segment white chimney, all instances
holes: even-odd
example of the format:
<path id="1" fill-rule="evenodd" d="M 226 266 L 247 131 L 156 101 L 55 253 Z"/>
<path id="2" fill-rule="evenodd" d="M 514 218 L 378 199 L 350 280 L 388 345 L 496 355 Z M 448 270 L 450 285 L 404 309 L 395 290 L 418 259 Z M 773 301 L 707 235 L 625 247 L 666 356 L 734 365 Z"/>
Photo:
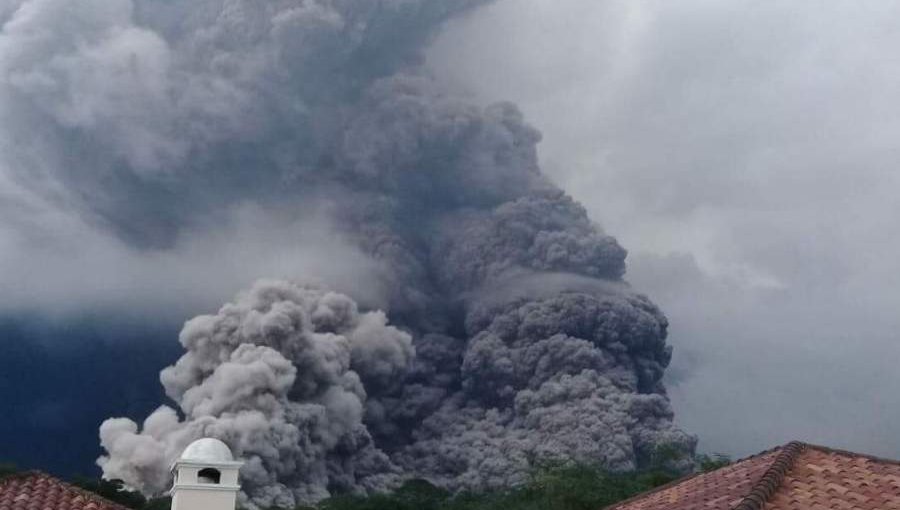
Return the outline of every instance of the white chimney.
<path id="1" fill-rule="evenodd" d="M 236 497 L 239 490 L 238 475 L 242 462 L 235 461 L 228 446 L 220 440 L 209 438 L 202 438 L 191 443 L 173 465 L 174 483 L 171 491 L 172 499 L 171 510 L 236 510 Z"/>

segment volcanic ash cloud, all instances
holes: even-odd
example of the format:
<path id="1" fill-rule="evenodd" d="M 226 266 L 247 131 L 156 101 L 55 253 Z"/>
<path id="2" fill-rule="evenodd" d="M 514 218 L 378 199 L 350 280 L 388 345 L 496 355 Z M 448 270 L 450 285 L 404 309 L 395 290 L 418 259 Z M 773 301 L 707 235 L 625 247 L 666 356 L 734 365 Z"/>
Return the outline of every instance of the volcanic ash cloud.
<path id="1" fill-rule="evenodd" d="M 410 335 L 388 325 L 384 314 L 377 312 L 360 313 L 353 301 L 344 295 L 275 281 L 262 281 L 214 315 L 196 317 L 186 324 L 179 338 L 187 351 L 176 364 L 162 371 L 161 379 L 168 395 L 178 404 L 183 420 L 170 407 L 161 407 L 147 418 L 139 432 L 136 424 L 126 419 L 107 420 L 100 429 L 101 444 L 110 454 L 98 460 L 106 476 L 117 477 L 147 493 L 159 493 L 168 487 L 167 467 L 194 438 L 213 435 L 227 441 L 246 462 L 241 474 L 245 491 L 256 505 L 292 507 L 299 502 L 321 499 L 329 494 L 328 489 L 385 489 L 401 472 L 374 443 L 363 421 L 367 399 L 378 399 L 377 394 L 367 395 L 365 387 L 388 387 L 401 381 L 414 354 Z"/>
<path id="2" fill-rule="evenodd" d="M 422 50 L 447 19 L 486 2 L 471 0 L 82 0 L 13 0 L 0 4 L 0 87 L 0 138 L 19 141 L 0 150 L 0 181 L 17 185 L 0 230 L 10 249 L 34 248 L 69 231 L 63 242 L 85 261 L 103 260 L 92 275 L 112 280 L 106 266 L 128 268 L 154 282 L 172 280 L 168 267 L 195 288 L 233 280 L 262 258 L 275 260 L 247 278 L 265 278 L 214 314 L 189 320 L 180 336 L 186 354 L 160 378 L 175 406 L 159 408 L 140 425 L 128 419 L 109 419 L 100 428 L 103 473 L 152 494 L 168 487 L 168 465 L 192 439 L 206 435 L 223 438 L 244 460 L 244 503 L 251 508 L 316 501 L 336 491 L 370 491 L 388 488 L 407 477 L 425 477 L 452 488 L 492 487 L 522 481 L 536 461 L 576 459 L 628 470 L 659 460 L 661 450 L 690 458 L 696 440 L 672 426 L 672 412 L 660 380 L 670 359 L 665 317 L 648 299 L 633 292 L 624 281 L 626 251 L 587 217 L 585 210 L 541 174 L 536 149 L 541 136 L 510 102 L 476 107 L 436 81 L 422 66 Z M 241 238 L 272 242 L 272 257 L 238 257 L 236 265 L 204 263 L 211 254 L 246 253 Z M 249 234 L 235 238 L 229 218 L 248 207 L 254 211 Z M 55 294 L 66 296 L 96 280 L 77 278 Z M 321 282 L 336 274 L 362 275 L 312 287 L 290 282 Z M 50 288 L 59 278 L 43 281 L 9 288 Z M 8 271 L 8 278 L 44 272 Z M 35 259 L 24 251 L 12 260 Z M 319 224 L 315 237 L 304 230 Z"/>

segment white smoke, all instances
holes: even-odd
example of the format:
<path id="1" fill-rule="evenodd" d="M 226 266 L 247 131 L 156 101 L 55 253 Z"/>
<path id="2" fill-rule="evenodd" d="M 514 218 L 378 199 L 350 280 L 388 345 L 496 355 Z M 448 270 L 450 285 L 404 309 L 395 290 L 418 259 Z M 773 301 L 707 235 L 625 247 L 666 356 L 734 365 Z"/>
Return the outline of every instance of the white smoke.
<path id="1" fill-rule="evenodd" d="M 351 298 L 335 293 L 274 281 L 262 281 L 212 316 L 199 316 L 186 324 L 179 338 L 187 353 L 160 375 L 163 385 L 186 418 L 180 420 L 175 410 L 163 406 L 146 419 L 142 429 L 128 419 L 107 420 L 100 429 L 101 443 L 110 454 L 98 460 L 106 475 L 117 477 L 147 493 L 159 493 L 168 487 L 167 468 L 189 441 L 211 435 L 226 440 L 247 463 L 242 472 L 243 486 L 255 505 L 293 507 L 299 502 L 320 499 L 328 495 L 327 488 L 383 490 L 399 471 L 375 445 L 363 422 L 366 400 L 378 396 L 366 394 L 365 382 L 386 387 L 401 381 L 414 354 L 410 336 L 386 324 L 384 315 L 377 312 L 360 313 Z"/>
<path id="2" fill-rule="evenodd" d="M 473 0 L 84 0 L 19 0 L 0 8 L 4 23 L 0 38 L 0 112 L 17 121 L 2 123 L 4 150 L 0 160 L 0 178 L 14 185 L 17 215 L 3 224 L 18 236 L 28 231 L 34 214 L 49 211 L 54 229 L 71 220 L 92 240 L 126 248 L 127 255 L 173 263 L 124 267 L 187 275 L 231 260 L 208 275 L 218 291 L 236 268 L 243 275 L 344 283 L 351 296 L 276 280 L 261 282 L 213 315 L 189 320 L 180 336 L 186 354 L 160 377 L 177 409 L 162 407 L 140 425 L 116 418 L 101 425 L 103 473 L 152 494 L 167 488 L 167 468 L 189 441 L 205 434 L 223 439 L 247 462 L 243 474 L 245 503 L 252 508 L 316 501 L 334 492 L 386 489 L 405 477 L 423 476 L 454 488 L 488 487 L 521 481 L 536 460 L 579 459 L 623 470 L 648 465 L 661 445 L 689 459 L 696 441 L 675 428 L 660 377 L 669 361 L 665 316 L 623 281 L 626 251 L 588 219 L 585 210 L 541 175 L 535 152 L 540 135 L 511 103 L 477 107 L 459 99 L 419 68 L 422 47 L 447 18 L 484 2 Z M 249 235 L 229 236 L 236 213 L 249 205 L 254 212 Z M 316 263 L 293 263 L 292 249 L 301 260 L 313 253 Z"/>

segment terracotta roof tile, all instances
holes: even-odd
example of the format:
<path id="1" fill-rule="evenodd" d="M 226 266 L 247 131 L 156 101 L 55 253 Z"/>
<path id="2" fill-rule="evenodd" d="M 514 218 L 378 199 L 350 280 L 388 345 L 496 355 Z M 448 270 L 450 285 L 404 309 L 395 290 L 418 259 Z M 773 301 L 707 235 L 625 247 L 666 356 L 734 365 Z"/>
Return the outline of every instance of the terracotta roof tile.
<path id="1" fill-rule="evenodd" d="M 793 467 L 786 475 L 779 489 L 768 501 L 763 510 L 804 510 L 810 508 L 900 510 L 900 463 L 872 457 L 814 446 L 808 446 Z"/>
<path id="2" fill-rule="evenodd" d="M 609 510 L 833 510 L 900 510 L 900 462 L 796 442 L 786 445 L 737 462 L 712 472 L 691 476 L 613 506 Z"/>
<path id="3" fill-rule="evenodd" d="M 32 471 L 15 475 L 0 479 L 0 510 L 131 510 L 126 507 L 107 500 L 99 496 L 66 483 L 44 473 Z"/>
<path id="4" fill-rule="evenodd" d="M 621 510 L 730 510 L 742 501 L 745 495 L 749 494 L 767 472 L 781 451 L 779 448 L 759 454 L 708 473 L 693 475 L 614 506 L 610 509 Z"/>

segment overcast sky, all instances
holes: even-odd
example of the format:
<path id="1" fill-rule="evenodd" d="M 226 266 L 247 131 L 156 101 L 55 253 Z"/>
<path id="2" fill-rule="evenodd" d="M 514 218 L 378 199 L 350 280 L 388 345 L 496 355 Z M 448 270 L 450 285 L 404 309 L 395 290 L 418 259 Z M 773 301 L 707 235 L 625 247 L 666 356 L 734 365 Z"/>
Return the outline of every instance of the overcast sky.
<path id="1" fill-rule="evenodd" d="M 450 26 L 430 51 L 429 66 L 482 101 L 513 99 L 545 136 L 540 149 L 545 171 L 588 208 L 592 216 L 629 249 L 629 280 L 656 300 L 669 315 L 675 356 L 667 379 L 679 423 L 701 437 L 700 449 L 742 455 L 794 439 L 900 457 L 900 337 L 900 238 L 899 162 L 900 158 L 900 74 L 898 6 L 895 2 L 844 2 L 504 0 Z"/>

